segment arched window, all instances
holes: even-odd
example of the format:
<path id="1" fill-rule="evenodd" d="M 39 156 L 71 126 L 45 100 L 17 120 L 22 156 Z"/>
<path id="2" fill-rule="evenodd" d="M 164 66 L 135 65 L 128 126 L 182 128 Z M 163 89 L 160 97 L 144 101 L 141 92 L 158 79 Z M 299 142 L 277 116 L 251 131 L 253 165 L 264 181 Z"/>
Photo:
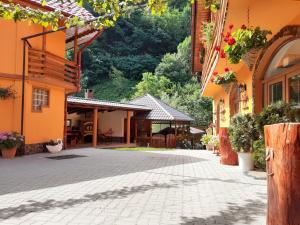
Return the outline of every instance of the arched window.
<path id="1" fill-rule="evenodd" d="M 277 52 L 273 57 L 267 69 L 265 74 L 263 83 L 264 89 L 264 105 L 268 105 L 274 103 L 278 101 L 283 101 L 295 104 L 300 106 L 300 39 L 296 39 L 287 43 L 282 47 Z"/>

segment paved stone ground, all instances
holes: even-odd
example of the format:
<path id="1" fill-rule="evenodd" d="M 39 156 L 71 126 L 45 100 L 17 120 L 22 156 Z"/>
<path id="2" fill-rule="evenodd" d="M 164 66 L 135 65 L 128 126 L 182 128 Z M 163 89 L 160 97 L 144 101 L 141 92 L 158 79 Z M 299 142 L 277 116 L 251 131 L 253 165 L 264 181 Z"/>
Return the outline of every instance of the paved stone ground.
<path id="1" fill-rule="evenodd" d="M 266 180 L 254 176 L 241 174 L 237 167 L 223 166 L 218 163 L 218 158 L 210 152 L 204 151 L 190 151 L 184 150 L 152 152 L 140 152 L 85 149 L 65 151 L 61 154 L 71 154 L 82 155 L 87 157 L 59 160 L 48 159 L 49 154 L 38 154 L 15 159 L 11 161 L 0 160 L 0 224 L 62 224 L 135 225 L 210 225 L 214 224 L 225 225 L 265 225 L 266 191 Z"/>

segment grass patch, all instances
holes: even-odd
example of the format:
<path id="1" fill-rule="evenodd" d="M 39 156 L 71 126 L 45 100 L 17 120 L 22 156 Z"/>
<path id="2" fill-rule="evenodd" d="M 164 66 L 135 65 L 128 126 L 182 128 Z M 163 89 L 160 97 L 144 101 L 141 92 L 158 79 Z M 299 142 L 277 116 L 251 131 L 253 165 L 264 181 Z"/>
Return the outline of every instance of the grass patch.
<path id="1" fill-rule="evenodd" d="M 131 147 L 133 148 L 125 147 L 122 147 L 118 148 L 112 148 L 112 150 L 128 151 L 164 151 L 173 150 L 171 149 L 161 148 L 145 147 Z"/>

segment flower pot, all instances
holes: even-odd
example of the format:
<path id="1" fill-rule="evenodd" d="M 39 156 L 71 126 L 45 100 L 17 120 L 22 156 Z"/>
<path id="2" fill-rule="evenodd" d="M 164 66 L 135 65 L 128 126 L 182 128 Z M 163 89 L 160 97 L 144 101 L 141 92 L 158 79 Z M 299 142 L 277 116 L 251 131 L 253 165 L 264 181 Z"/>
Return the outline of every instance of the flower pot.
<path id="1" fill-rule="evenodd" d="M 3 149 L 1 150 L 2 156 L 4 159 L 13 159 L 15 157 L 16 153 L 17 147 L 12 147 L 14 148 L 7 149 Z"/>
<path id="2" fill-rule="evenodd" d="M 240 168 L 242 172 L 246 172 L 250 171 L 254 169 L 254 162 L 253 157 L 251 153 L 246 153 L 238 152 L 238 156 L 239 168 Z"/>
<path id="3" fill-rule="evenodd" d="M 57 153 L 61 151 L 63 147 L 63 145 L 61 142 L 60 144 L 54 145 L 46 145 L 47 150 L 51 153 Z"/>
<path id="4" fill-rule="evenodd" d="M 230 93 L 233 86 L 235 82 L 231 82 L 233 83 L 221 84 L 221 85 L 225 92 L 228 94 Z"/>
<path id="5" fill-rule="evenodd" d="M 242 59 L 245 63 L 251 72 L 255 63 L 260 50 L 258 49 L 252 49 L 246 53 L 242 56 Z"/>

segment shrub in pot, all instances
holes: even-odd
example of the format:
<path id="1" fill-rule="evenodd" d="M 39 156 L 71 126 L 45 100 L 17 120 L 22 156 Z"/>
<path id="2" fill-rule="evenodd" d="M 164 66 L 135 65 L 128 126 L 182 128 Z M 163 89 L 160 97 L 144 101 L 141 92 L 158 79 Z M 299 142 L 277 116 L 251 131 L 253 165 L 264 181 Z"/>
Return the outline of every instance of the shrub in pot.
<path id="1" fill-rule="evenodd" d="M 17 149 L 22 143 L 24 140 L 23 136 L 19 134 L 16 132 L 0 132 L 0 147 L 2 155 L 3 158 L 7 159 L 11 159 L 15 157 Z"/>
<path id="2" fill-rule="evenodd" d="M 50 140 L 50 142 L 46 144 L 46 146 L 47 150 L 51 153 L 57 153 L 61 151 L 63 147 L 63 143 L 62 140 L 58 139 L 56 141 L 52 140 Z"/>
<path id="3" fill-rule="evenodd" d="M 219 136 L 218 135 L 214 135 L 211 137 L 211 141 L 210 139 L 209 143 L 212 147 L 213 149 L 213 153 L 215 154 L 219 154 L 220 142 Z"/>
<path id="4" fill-rule="evenodd" d="M 203 145 L 205 145 L 207 150 L 211 150 L 212 149 L 210 144 L 211 138 L 212 140 L 212 135 L 208 134 L 206 134 L 202 136 L 201 141 Z"/>
<path id="5" fill-rule="evenodd" d="M 247 114 L 243 115 L 241 114 L 237 114 L 232 118 L 229 130 L 230 141 L 233 148 L 238 154 L 239 164 L 240 169 L 244 172 L 252 170 L 254 167 L 254 163 L 252 154 L 253 146 L 253 141 L 258 139 L 258 133 L 256 129 L 255 122 L 255 117 L 251 114 Z"/>
<path id="6" fill-rule="evenodd" d="M 256 118 L 256 127 L 259 133 L 259 138 L 258 140 L 254 142 L 253 147 L 255 167 L 265 170 L 266 166 L 265 159 L 266 152 L 265 148 L 264 131 L 264 126 L 279 123 L 297 122 L 296 121 L 296 116 L 297 112 L 296 111 L 291 104 L 286 103 L 282 102 L 278 102 L 273 104 L 272 104 L 267 107 L 265 107 L 262 111 Z"/>

